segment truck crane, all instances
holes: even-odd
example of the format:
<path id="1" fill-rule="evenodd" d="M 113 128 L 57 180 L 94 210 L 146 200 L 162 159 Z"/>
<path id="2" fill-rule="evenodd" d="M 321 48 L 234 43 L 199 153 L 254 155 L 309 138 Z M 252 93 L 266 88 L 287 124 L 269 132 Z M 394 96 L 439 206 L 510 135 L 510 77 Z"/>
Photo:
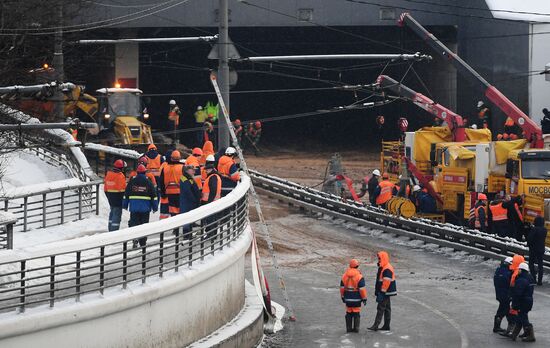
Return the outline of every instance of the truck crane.
<path id="1" fill-rule="evenodd" d="M 442 57 L 447 60 L 456 68 L 458 72 L 469 80 L 473 85 L 480 85 L 483 89 L 486 97 L 516 123 L 521 127 L 525 134 L 525 138 L 531 143 L 531 148 L 540 149 L 544 147 L 544 143 L 540 127 L 495 87 L 486 80 L 460 57 L 446 46 L 436 37 L 413 18 L 409 13 L 405 12 L 399 18 L 398 24 L 402 27 L 406 25 L 410 28 Z"/>

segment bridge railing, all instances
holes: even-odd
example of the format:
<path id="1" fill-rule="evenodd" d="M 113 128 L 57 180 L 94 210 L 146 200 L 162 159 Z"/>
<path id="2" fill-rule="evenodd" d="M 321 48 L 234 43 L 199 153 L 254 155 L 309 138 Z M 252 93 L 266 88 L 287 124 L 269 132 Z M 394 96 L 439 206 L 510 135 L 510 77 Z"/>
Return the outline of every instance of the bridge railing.
<path id="1" fill-rule="evenodd" d="M 250 186 L 250 179 L 244 176 L 241 182 L 231 193 L 217 201 L 198 208 L 190 212 L 167 219 L 118 231 L 60 242 L 53 245 L 34 248 L 30 251 L 10 251 L 0 254 L 0 312 L 23 312 L 29 308 L 42 305 L 52 307 L 61 301 L 79 301 L 82 296 L 92 293 L 103 294 L 112 289 L 124 289 L 188 270 L 193 264 L 227 247 L 244 232 L 248 224 L 248 206 L 247 193 Z M 147 237 L 146 245 L 134 247 L 134 241 Z"/>
<path id="2" fill-rule="evenodd" d="M 0 249 L 13 249 L 13 227 L 17 220 L 17 218 L 12 214 L 0 212 Z"/>

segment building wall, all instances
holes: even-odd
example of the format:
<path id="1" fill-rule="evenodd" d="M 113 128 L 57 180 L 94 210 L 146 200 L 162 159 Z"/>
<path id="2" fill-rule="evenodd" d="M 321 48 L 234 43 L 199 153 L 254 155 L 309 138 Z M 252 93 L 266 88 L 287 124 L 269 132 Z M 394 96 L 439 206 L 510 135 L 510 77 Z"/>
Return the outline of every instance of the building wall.
<path id="1" fill-rule="evenodd" d="M 542 109 L 546 108 L 550 109 L 550 81 L 546 81 L 545 76 L 538 74 L 538 71 L 544 70 L 546 65 L 550 62 L 550 24 L 539 23 L 530 25 L 530 42 L 529 61 L 530 59 L 529 71 L 531 71 L 529 78 L 529 116 L 539 125 L 543 116 Z"/>

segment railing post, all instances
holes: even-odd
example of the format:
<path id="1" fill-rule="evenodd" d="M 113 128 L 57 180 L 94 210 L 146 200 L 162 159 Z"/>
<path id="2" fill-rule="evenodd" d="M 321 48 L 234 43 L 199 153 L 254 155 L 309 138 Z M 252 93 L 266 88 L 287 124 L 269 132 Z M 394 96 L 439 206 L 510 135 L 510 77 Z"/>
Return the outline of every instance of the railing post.
<path id="1" fill-rule="evenodd" d="M 28 201 L 28 197 L 24 197 L 24 216 L 23 231 L 26 232 L 27 230 L 28 214 L 27 207 Z"/>
<path id="2" fill-rule="evenodd" d="M 99 196 L 100 190 L 99 192 L 100 185 L 98 184 L 96 185 L 96 189 L 95 206 L 95 211 L 96 215 L 99 215 Z"/>
<path id="3" fill-rule="evenodd" d="M 105 250 L 105 246 L 101 246 L 100 249 L 100 283 L 99 281 L 100 288 L 100 292 L 103 296 L 104 292 L 104 288 L 103 290 L 104 284 L 104 262 Z"/>
<path id="4" fill-rule="evenodd" d="M 164 232 L 162 232 L 160 233 L 159 252 L 159 277 L 163 277 L 163 268 L 164 255 Z"/>
<path id="5" fill-rule="evenodd" d="M 55 255 L 51 256 L 50 257 L 50 307 L 54 307 L 55 287 Z"/>
<path id="6" fill-rule="evenodd" d="M 76 302 L 80 302 L 80 291 L 81 287 L 80 286 L 81 280 L 80 275 L 81 277 L 81 251 L 77 251 L 76 254 L 76 284 L 75 288 L 76 296 Z"/>
<path id="7" fill-rule="evenodd" d="M 205 226 L 207 223 L 205 219 L 204 218 L 201 222 L 201 234 L 200 238 L 201 242 L 200 245 L 200 249 L 201 261 L 204 260 L 204 251 L 205 243 L 204 243 L 206 236 L 206 226 Z"/>
<path id="8" fill-rule="evenodd" d="M 11 250 L 12 248 L 13 250 L 13 228 L 14 224 L 12 223 L 6 225 L 7 244 L 7 249 Z"/>
<path id="9" fill-rule="evenodd" d="M 78 219 L 81 220 L 82 218 L 82 187 L 79 187 L 78 190 Z"/>
<path id="10" fill-rule="evenodd" d="M 64 209 L 65 201 L 65 192 L 63 189 L 61 192 L 61 196 L 60 201 L 61 199 L 60 219 L 60 223 L 63 224 L 64 224 L 64 217 L 65 213 Z"/>
<path id="11" fill-rule="evenodd" d="M 5 200 L 4 203 L 4 211 L 6 211 L 7 213 L 8 209 L 9 201 L 7 200 Z"/>
<path id="12" fill-rule="evenodd" d="M 42 208 L 42 227 L 45 228 L 46 226 L 46 203 L 47 205 L 46 199 L 46 195 L 45 192 L 42 196 L 43 201 Z"/>
<path id="13" fill-rule="evenodd" d="M 21 281 L 20 282 L 20 305 L 19 310 L 22 314 L 25 310 L 25 306 L 26 290 L 26 261 L 24 260 L 19 264 L 21 265 L 20 270 L 21 268 L 20 277 Z"/>
<path id="14" fill-rule="evenodd" d="M 146 281 L 146 246 L 144 246 L 141 248 L 142 254 L 142 258 L 141 256 L 142 262 L 141 261 L 142 274 L 142 283 L 143 285 Z"/>
<path id="15" fill-rule="evenodd" d="M 123 258 L 122 262 L 123 278 L 123 289 L 126 289 L 127 285 L 127 243 L 129 242 L 125 241 L 123 244 Z"/>
<path id="16" fill-rule="evenodd" d="M 174 245 L 175 251 L 174 259 L 175 265 L 175 272 L 178 272 L 179 268 L 179 245 L 180 247 L 179 239 L 180 235 L 178 233 L 174 239 L 175 243 Z"/>
<path id="17" fill-rule="evenodd" d="M 189 233 L 188 246 L 188 259 L 189 267 L 193 266 L 192 265 L 193 255 L 193 239 L 194 241 L 192 230 L 192 223 L 191 225 L 191 229 Z"/>

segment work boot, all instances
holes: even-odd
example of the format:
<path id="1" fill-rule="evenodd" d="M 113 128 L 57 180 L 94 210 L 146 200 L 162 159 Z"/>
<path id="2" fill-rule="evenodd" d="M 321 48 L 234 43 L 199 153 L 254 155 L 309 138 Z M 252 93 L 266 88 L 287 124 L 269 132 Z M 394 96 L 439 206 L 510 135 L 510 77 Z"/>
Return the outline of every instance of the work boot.
<path id="1" fill-rule="evenodd" d="M 359 333 L 360 321 L 360 313 L 355 313 L 355 314 L 353 318 L 353 332 Z"/>
<path id="2" fill-rule="evenodd" d="M 502 317 L 496 316 L 494 318 L 494 322 L 493 333 L 495 333 L 504 332 L 504 331 L 501 327 L 501 323 L 503 319 Z"/>
<path id="3" fill-rule="evenodd" d="M 367 328 L 369 330 L 374 331 L 378 331 L 378 329 L 379 323 L 377 323 L 375 322 L 372 326 Z"/>
<path id="4" fill-rule="evenodd" d="M 380 331 L 390 331 L 390 319 L 388 315 L 386 314 L 384 317 L 384 323 L 382 327 L 383 328 L 379 328 Z"/>
<path id="5" fill-rule="evenodd" d="M 353 317 L 352 319 L 351 313 L 347 313 L 345 317 L 346 327 L 346 332 L 348 332 L 348 333 L 353 331 L 352 327 L 352 323 Z"/>
<path id="6" fill-rule="evenodd" d="M 509 321 L 506 330 L 499 333 L 499 334 L 503 336 L 510 337 L 513 330 L 515 326 L 515 324 Z"/>
<path id="7" fill-rule="evenodd" d="M 528 324 L 524 329 L 525 337 L 522 338 L 522 341 L 525 342 L 534 342 L 536 341 L 532 324 Z"/>
<path id="8" fill-rule="evenodd" d="M 513 341 L 516 341 L 516 339 L 520 332 L 522 328 L 522 326 L 516 324 L 510 336 Z"/>

